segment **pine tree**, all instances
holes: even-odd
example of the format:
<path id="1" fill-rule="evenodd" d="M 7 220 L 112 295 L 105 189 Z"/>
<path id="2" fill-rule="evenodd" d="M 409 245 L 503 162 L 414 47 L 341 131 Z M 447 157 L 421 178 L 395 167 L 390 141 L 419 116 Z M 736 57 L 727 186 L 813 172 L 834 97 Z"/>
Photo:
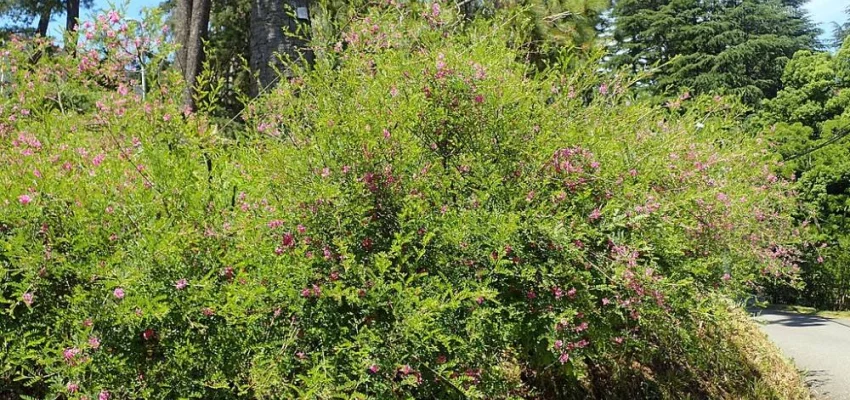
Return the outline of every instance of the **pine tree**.
<path id="1" fill-rule="evenodd" d="M 657 93 L 691 90 L 697 93 L 730 93 L 739 95 L 745 101 L 755 105 L 761 98 L 772 98 L 781 87 L 781 77 L 785 65 L 797 50 L 818 48 L 817 36 L 819 31 L 811 22 L 802 7 L 806 0 L 620 0 L 615 3 L 612 14 L 615 21 L 613 54 L 609 61 L 613 67 L 628 66 L 636 70 L 644 70 L 659 66 L 650 86 Z"/>

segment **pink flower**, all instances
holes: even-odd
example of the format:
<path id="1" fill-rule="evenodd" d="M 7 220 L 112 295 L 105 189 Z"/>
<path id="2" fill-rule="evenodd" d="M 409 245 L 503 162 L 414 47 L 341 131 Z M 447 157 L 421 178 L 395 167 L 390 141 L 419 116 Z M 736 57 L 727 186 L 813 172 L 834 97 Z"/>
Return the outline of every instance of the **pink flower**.
<path id="1" fill-rule="evenodd" d="M 601 216 L 601 212 L 599 208 L 595 208 L 591 213 L 589 216 L 590 220 L 596 220 L 600 218 Z"/>
<path id="2" fill-rule="evenodd" d="M 79 390 L 79 386 L 76 383 L 70 382 L 66 384 L 66 390 L 70 393 L 75 393 Z"/>
<path id="3" fill-rule="evenodd" d="M 149 328 L 144 331 L 143 330 L 142 336 L 144 340 L 150 340 L 155 337 L 155 332 L 151 329 Z"/>
<path id="4" fill-rule="evenodd" d="M 587 322 L 583 322 L 573 329 L 576 331 L 574 332 L 580 332 L 584 331 L 588 328 L 588 324 Z"/>
<path id="5" fill-rule="evenodd" d="M 722 279 L 723 281 L 727 281 L 731 280 L 731 275 L 728 273 L 724 273 L 723 277 L 722 275 Z"/>
<path id="6" fill-rule="evenodd" d="M 298 233 L 303 234 L 306 232 L 306 227 L 300 224 L 296 227 Z"/>
<path id="7" fill-rule="evenodd" d="M 817 258 L 817 262 L 819 263 L 823 263 L 824 261 L 824 260 L 822 256 L 818 256 Z"/>
<path id="8" fill-rule="evenodd" d="M 122 299 L 125 297 L 125 293 L 123 289 L 119 287 L 119 288 L 114 289 L 113 294 L 118 300 Z"/>
<path id="9" fill-rule="evenodd" d="M 484 298 L 480 296 L 476 299 L 476 301 L 479 305 L 483 304 L 484 300 Z"/>
<path id="10" fill-rule="evenodd" d="M 110 394 L 107 390 L 103 390 L 99 393 L 98 398 L 98 400 L 109 400 L 110 398 Z"/>
<path id="11" fill-rule="evenodd" d="M 175 283 L 175 287 L 177 290 L 181 290 L 187 287 L 188 283 L 186 279 L 180 279 Z"/>
<path id="12" fill-rule="evenodd" d="M 18 197 L 18 201 L 22 204 L 25 205 L 29 204 L 32 200 L 32 199 L 29 195 L 23 194 L 25 195 L 21 195 Z"/>
<path id="13" fill-rule="evenodd" d="M 283 247 L 292 247 L 295 245 L 295 241 L 294 237 L 292 233 L 286 232 L 283 236 L 282 243 Z"/>
<path id="14" fill-rule="evenodd" d="M 390 131 L 388 129 L 384 128 L 382 132 L 383 134 L 384 139 L 390 139 L 391 137 Z"/>
<path id="15" fill-rule="evenodd" d="M 68 348 L 63 351 L 63 356 L 66 362 L 72 365 L 75 363 L 75 358 L 80 352 L 81 351 L 77 348 Z"/>
<path id="16" fill-rule="evenodd" d="M 563 293 L 562 289 L 558 287 L 554 287 L 552 290 L 553 294 L 556 299 L 560 299 L 563 295 Z"/>
<path id="17" fill-rule="evenodd" d="M 560 349 L 563 345 L 563 341 L 561 340 L 556 340 L 554 343 L 554 348 L 556 349 Z"/>
<path id="18" fill-rule="evenodd" d="M 27 292 L 22 295 L 23 302 L 28 306 L 30 306 L 32 305 L 34 296 L 33 293 Z"/>
<path id="19" fill-rule="evenodd" d="M 92 338 L 89 338 L 88 342 L 91 348 L 96 349 L 98 349 L 100 346 L 100 342 L 99 338 L 95 337 L 90 337 Z"/>
<path id="20" fill-rule="evenodd" d="M 97 155 L 92 159 L 92 164 L 97 167 L 101 165 L 106 156 L 105 154 L 101 153 Z"/>
<path id="21" fill-rule="evenodd" d="M 120 17 L 118 13 L 116 11 L 112 10 L 108 13 L 107 17 L 112 24 L 117 23 L 120 21 Z"/>
<path id="22" fill-rule="evenodd" d="M 560 363 L 563 364 L 567 363 L 569 360 L 569 354 L 567 353 L 562 353 L 559 358 Z"/>
<path id="23" fill-rule="evenodd" d="M 374 364 L 373 364 L 368 367 L 368 371 L 373 374 L 376 374 L 378 371 L 379 373 L 380 368 L 378 365 Z"/>

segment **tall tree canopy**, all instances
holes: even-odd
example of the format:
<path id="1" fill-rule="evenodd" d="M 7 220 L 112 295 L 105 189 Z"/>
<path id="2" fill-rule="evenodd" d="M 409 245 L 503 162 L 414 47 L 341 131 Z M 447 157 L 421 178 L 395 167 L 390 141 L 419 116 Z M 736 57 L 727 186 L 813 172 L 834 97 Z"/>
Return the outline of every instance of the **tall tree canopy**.
<path id="1" fill-rule="evenodd" d="M 651 85 L 658 92 L 688 89 L 698 93 L 721 92 L 737 94 L 750 103 L 756 103 L 760 98 L 772 98 L 781 87 L 782 72 L 786 63 L 798 50 L 818 48 L 817 36 L 820 31 L 812 24 L 802 6 L 806 0 L 620 0 L 615 3 L 612 14 L 615 20 L 613 55 L 610 62 L 614 66 L 629 66 L 636 70 L 651 68 L 657 64 L 660 68 Z"/>
<path id="2" fill-rule="evenodd" d="M 785 301 L 803 302 L 820 307 L 850 308 L 850 209 L 850 40 L 846 40 L 836 55 L 824 52 L 799 51 L 787 65 L 782 80 L 784 87 L 773 100 L 766 101 L 758 116 L 773 139 L 776 151 L 783 159 L 783 172 L 788 177 L 793 177 L 800 201 L 798 216 L 811 239 L 817 245 L 807 249 L 801 265 L 806 288 Z"/>

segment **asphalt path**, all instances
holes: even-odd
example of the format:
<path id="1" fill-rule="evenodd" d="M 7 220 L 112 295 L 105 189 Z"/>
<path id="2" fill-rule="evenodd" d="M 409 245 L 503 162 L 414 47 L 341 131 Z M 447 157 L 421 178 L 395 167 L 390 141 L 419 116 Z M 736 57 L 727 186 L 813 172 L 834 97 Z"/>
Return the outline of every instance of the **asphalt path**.
<path id="1" fill-rule="evenodd" d="M 806 375 L 806 381 L 815 395 L 820 399 L 839 400 L 850 400 L 850 320 L 831 319 L 810 315 L 766 309 L 756 311 L 756 320 L 760 322 L 760 327 L 769 337 Z"/>

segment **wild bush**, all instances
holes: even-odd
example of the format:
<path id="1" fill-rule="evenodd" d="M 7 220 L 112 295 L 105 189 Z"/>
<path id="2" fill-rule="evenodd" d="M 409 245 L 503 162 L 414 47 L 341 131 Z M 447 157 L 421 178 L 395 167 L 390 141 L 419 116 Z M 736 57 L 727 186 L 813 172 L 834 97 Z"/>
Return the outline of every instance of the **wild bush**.
<path id="1" fill-rule="evenodd" d="M 147 68 L 153 83 L 141 92 L 136 75 L 123 73 L 138 62 L 97 53 L 121 48 L 100 45 L 124 32 L 120 18 L 107 15 L 91 26 L 91 57 L 58 54 L 31 64 L 32 44 L 13 41 L 3 52 L 12 76 L 0 102 L 0 298 L 4 304 L 0 320 L 0 393 L 67 398 L 541 398 L 708 396 L 747 397 L 759 378 L 754 366 L 723 336 L 727 305 L 720 299 L 767 279 L 793 274 L 795 236 L 788 215 L 787 184 L 771 173 L 775 164 L 762 139 L 742 134 L 736 122 L 740 109 L 732 99 L 684 96 L 665 107 L 651 106 L 631 95 L 626 75 L 599 73 L 596 62 L 565 61 L 542 72 L 523 63 L 521 42 L 507 14 L 465 25 L 446 8 L 415 3 L 380 6 L 353 20 L 345 37 L 328 56 L 247 106 L 242 118 L 225 125 L 179 107 L 181 86 L 162 68 Z"/>

